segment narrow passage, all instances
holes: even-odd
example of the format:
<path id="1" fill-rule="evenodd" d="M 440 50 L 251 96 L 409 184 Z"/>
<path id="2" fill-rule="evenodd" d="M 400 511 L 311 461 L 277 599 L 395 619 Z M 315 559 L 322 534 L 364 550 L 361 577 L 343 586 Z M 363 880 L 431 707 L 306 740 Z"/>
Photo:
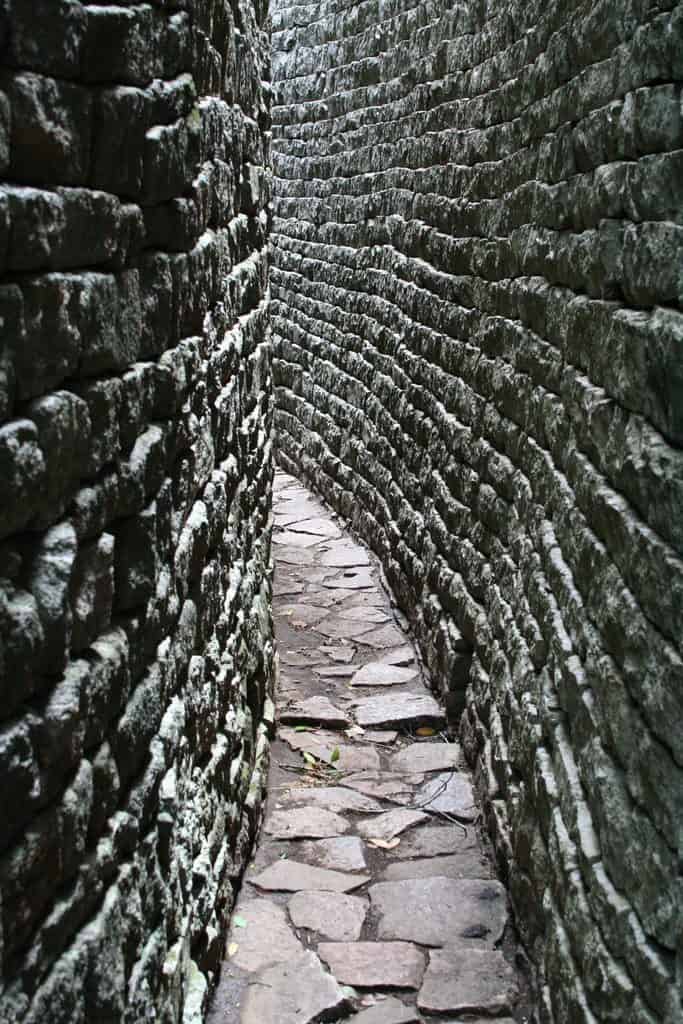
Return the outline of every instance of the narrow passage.
<path id="1" fill-rule="evenodd" d="M 356 1024 L 407 1024 L 428 1019 L 491 1018 L 509 1024 L 516 1000 L 516 975 L 500 948 L 507 925 L 506 889 L 494 877 L 476 827 L 477 808 L 458 745 L 449 739 L 442 710 L 424 685 L 414 646 L 400 626 L 373 559 L 345 533 L 334 515 L 293 477 L 278 472 L 275 483 L 275 624 L 280 660 L 278 732 L 272 750 L 268 802 L 258 850 L 248 870 L 235 912 L 210 1024 L 297 1024 L 350 1019 Z"/>

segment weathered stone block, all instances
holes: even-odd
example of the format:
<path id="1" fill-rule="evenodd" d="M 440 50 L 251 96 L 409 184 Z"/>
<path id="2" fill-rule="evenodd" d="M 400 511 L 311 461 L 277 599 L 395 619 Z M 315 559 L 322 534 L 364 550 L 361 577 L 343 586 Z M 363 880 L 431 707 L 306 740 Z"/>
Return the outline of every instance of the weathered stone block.
<path id="1" fill-rule="evenodd" d="M 10 104 L 7 96 L 4 92 L 0 91 L 0 173 L 6 173 L 10 160 L 11 119 Z"/>
<path id="2" fill-rule="evenodd" d="M 147 130 L 145 137 L 143 192 L 147 201 L 153 200 L 157 202 L 181 195 L 189 188 L 198 168 L 200 157 L 200 133 L 201 123 L 199 112 L 195 110 L 188 117 L 169 125 L 158 125 Z"/>
<path id="3" fill-rule="evenodd" d="M 24 720 L 0 731 L 0 765 L 7 784 L 3 791 L 1 807 L 7 830 L 3 846 L 10 842 L 17 828 L 32 815 L 42 794 L 40 769 L 34 745 L 30 721 Z"/>
<path id="4" fill-rule="evenodd" d="M 78 388 L 79 396 L 87 406 L 91 429 L 88 447 L 88 456 L 82 472 L 82 476 L 95 477 L 107 465 L 113 463 L 120 450 L 119 427 L 119 419 L 122 385 L 118 378 L 107 378 L 86 383 Z"/>
<path id="5" fill-rule="evenodd" d="M 9 717 L 28 699 L 32 696 L 36 688 L 36 673 L 44 640 L 44 633 L 35 598 L 27 591 L 17 587 L 6 578 L 2 578 L 0 586 L 0 634 L 2 641 L 0 664 L 6 690 L 5 703 L 5 712 Z"/>
<path id="6" fill-rule="evenodd" d="M 145 85 L 154 78 L 161 77 L 162 64 L 159 46 L 159 26 L 162 19 L 152 6 L 145 4 L 131 7 L 111 5 L 105 6 L 89 5 L 84 8 L 86 27 L 81 69 L 84 79 L 91 82 L 117 82 L 123 85 Z"/>
<path id="7" fill-rule="evenodd" d="M 118 610 L 129 609 L 145 605 L 154 594 L 157 575 L 157 548 L 156 525 L 157 516 L 156 503 L 154 502 L 140 514 L 124 521 L 117 532 L 115 565 L 115 605 Z"/>
<path id="8" fill-rule="evenodd" d="M 27 411 L 38 429 L 38 439 L 47 470 L 44 489 L 40 503 L 33 508 L 32 526 L 43 527 L 61 517 L 74 487 L 86 468 L 91 435 L 91 422 L 86 402 L 69 391 L 57 391 L 28 404 Z"/>
<path id="9" fill-rule="evenodd" d="M 1 493 L 0 510 L 0 537 L 5 537 L 26 525 L 32 517 L 34 510 L 44 495 L 47 484 L 47 474 L 44 456 L 39 444 L 38 430 L 32 420 L 14 420 L 0 428 L 0 482 Z"/>
<path id="10" fill-rule="evenodd" d="M 10 156 L 10 173 L 15 181 L 28 184 L 65 185 L 79 185 L 88 179 L 91 139 L 90 125 L 92 100 L 89 93 L 79 86 L 28 72 L 22 72 L 10 77 L 6 76 L 2 82 L 12 110 Z"/>
<path id="11" fill-rule="evenodd" d="M 7 61 L 18 68 L 31 68 L 36 71 L 66 78 L 78 77 L 81 66 L 82 47 L 86 22 L 85 11 L 82 5 L 74 0 L 39 0 L 29 8 L 19 0 L 9 0 L 7 7 L 7 16 L 11 24 Z"/>
<path id="12" fill-rule="evenodd" d="M 71 585 L 72 630 L 71 649 L 76 653 L 88 646 L 93 639 L 109 625 L 114 597 L 114 536 L 104 533 L 98 540 L 80 548 L 75 562 Z"/>
<path id="13" fill-rule="evenodd" d="M 70 637 L 71 619 L 68 601 L 68 593 L 76 552 L 76 534 L 70 523 L 66 522 L 52 527 L 42 536 L 32 559 L 29 573 L 30 589 L 36 603 L 43 630 L 44 640 L 40 661 L 43 671 L 52 675 L 58 674 L 66 662 Z"/>

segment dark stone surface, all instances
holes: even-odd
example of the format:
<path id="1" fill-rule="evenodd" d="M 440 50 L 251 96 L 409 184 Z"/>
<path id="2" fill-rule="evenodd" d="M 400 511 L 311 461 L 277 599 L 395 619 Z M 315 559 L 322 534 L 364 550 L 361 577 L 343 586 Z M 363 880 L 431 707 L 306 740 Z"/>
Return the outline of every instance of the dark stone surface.
<path id="1" fill-rule="evenodd" d="M 268 183 L 262 171 L 269 143 L 269 46 L 260 7 L 239 5 L 240 58 L 233 10 L 221 0 L 106 5 L 69 0 L 1 0 L 0 5 L 0 539 L 0 1020 L 5 1024 L 158 1021 L 200 1024 L 223 952 L 234 892 L 259 821 L 268 750 L 273 651 L 270 613 L 271 383 L 265 264 Z"/>
<path id="2" fill-rule="evenodd" d="M 534 964 L 542 1021 L 677 1021 L 681 1013 L 681 822 L 683 818 L 683 658 L 680 627 L 683 596 L 683 361 L 680 90 L 682 10 L 671 2 L 630 5 L 510 1 L 493 4 L 369 0 L 361 4 L 304 7 L 277 2 L 274 9 L 274 241 L 272 280 L 278 437 L 283 467 L 305 478 L 378 554 L 391 586 L 419 639 L 424 660 L 461 735 L 524 942 Z"/>

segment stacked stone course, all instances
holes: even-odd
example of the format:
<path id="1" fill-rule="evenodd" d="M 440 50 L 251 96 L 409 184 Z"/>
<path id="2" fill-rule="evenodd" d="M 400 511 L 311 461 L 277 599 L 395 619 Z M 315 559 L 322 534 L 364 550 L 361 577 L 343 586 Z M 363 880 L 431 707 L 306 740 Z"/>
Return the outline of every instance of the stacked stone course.
<path id="1" fill-rule="evenodd" d="M 524 942 L 536 967 L 539 1019 L 559 1024 L 680 1022 L 682 977 L 683 668 L 680 626 L 683 607 L 683 121 L 681 117 L 683 7 L 669 2 L 424 0 L 324 0 L 320 4 L 278 2 L 274 10 L 274 243 L 272 276 L 277 424 L 284 468 L 305 475 L 377 550 L 462 734 Z"/>
<path id="2" fill-rule="evenodd" d="M 267 755 L 273 651 L 270 612 L 271 381 L 267 276 L 270 57 L 263 0 L 155 0 L 151 3 L 82 3 L 77 0 L 0 0 L 0 596 L 0 907 L 0 1020 L 6 1024 L 201 1020 L 222 953 L 226 920 L 258 820 Z"/>

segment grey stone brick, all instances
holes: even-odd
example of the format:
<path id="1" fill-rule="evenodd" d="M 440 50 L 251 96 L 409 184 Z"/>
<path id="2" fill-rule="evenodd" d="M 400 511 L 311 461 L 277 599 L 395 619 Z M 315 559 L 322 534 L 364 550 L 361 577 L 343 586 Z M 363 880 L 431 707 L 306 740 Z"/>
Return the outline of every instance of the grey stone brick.
<path id="1" fill-rule="evenodd" d="M 77 185 L 86 182 L 89 171 L 91 137 L 90 132 L 92 98 L 89 93 L 79 86 L 29 72 L 22 72 L 14 76 L 5 77 L 3 83 L 12 111 L 11 129 L 10 174 L 15 181 L 28 184 L 65 185 Z"/>

